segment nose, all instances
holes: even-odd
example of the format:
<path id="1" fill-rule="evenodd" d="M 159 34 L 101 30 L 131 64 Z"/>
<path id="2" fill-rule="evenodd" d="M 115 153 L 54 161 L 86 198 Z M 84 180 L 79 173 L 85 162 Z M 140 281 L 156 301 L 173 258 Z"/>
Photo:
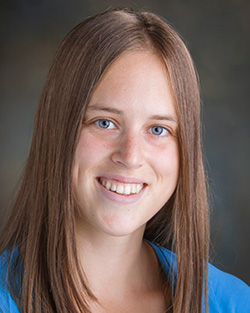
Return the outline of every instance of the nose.
<path id="1" fill-rule="evenodd" d="M 131 134 L 125 134 L 119 138 L 119 142 L 118 142 L 114 152 L 112 154 L 111 158 L 113 162 L 120 166 L 122 166 L 129 169 L 133 169 L 140 168 L 142 165 L 143 161 L 143 157 L 142 140 L 139 135 Z"/>

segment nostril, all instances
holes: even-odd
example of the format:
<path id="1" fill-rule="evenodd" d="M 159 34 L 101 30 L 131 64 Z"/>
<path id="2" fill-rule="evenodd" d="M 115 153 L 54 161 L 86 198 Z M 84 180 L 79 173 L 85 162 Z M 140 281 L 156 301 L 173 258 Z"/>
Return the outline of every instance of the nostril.
<path id="1" fill-rule="evenodd" d="M 140 144 L 137 139 L 133 138 L 130 137 L 122 140 L 119 144 L 116 151 L 112 154 L 112 161 L 118 165 L 122 165 L 127 168 L 136 168 L 141 167 L 143 160 L 142 152 L 143 154 L 143 152 Z"/>

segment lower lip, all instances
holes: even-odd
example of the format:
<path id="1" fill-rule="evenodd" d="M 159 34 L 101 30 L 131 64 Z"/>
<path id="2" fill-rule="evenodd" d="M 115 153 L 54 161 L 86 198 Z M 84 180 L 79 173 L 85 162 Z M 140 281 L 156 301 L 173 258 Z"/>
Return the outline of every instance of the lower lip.
<path id="1" fill-rule="evenodd" d="M 144 194 L 147 187 L 148 186 L 144 186 L 140 192 L 136 194 L 126 195 L 119 194 L 115 192 L 111 191 L 107 189 L 101 184 L 99 182 L 97 178 L 96 182 L 98 186 L 100 191 L 109 199 L 115 202 L 123 204 L 131 204 L 137 202 Z"/>

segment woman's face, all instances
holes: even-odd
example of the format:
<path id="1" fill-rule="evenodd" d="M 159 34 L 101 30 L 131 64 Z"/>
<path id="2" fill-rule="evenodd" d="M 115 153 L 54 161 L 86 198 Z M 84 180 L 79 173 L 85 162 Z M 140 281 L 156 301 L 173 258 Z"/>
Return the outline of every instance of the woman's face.
<path id="1" fill-rule="evenodd" d="M 79 211 L 76 217 L 76 226 L 89 234 L 98 232 L 116 236 L 123 236 L 138 232 L 143 232 L 147 221 L 158 212 L 168 200 L 174 191 L 178 180 L 179 164 L 178 142 L 176 137 L 177 125 L 177 118 L 173 98 L 170 90 L 168 78 L 164 64 L 158 56 L 146 51 L 132 51 L 123 55 L 114 62 L 97 86 L 89 102 L 81 131 L 74 158 L 73 181 L 74 192 Z"/>

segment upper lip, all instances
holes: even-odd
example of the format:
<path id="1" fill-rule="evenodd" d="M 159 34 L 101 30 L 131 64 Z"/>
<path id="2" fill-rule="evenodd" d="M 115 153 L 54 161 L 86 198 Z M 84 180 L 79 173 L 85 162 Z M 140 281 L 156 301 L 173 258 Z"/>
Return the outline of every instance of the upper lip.
<path id="1" fill-rule="evenodd" d="M 122 183 L 126 183 L 143 184 L 147 184 L 144 180 L 134 177 L 128 177 L 115 174 L 111 174 L 107 173 L 108 174 L 103 174 L 97 177 L 100 178 L 104 178 L 112 180 L 116 180 Z"/>

